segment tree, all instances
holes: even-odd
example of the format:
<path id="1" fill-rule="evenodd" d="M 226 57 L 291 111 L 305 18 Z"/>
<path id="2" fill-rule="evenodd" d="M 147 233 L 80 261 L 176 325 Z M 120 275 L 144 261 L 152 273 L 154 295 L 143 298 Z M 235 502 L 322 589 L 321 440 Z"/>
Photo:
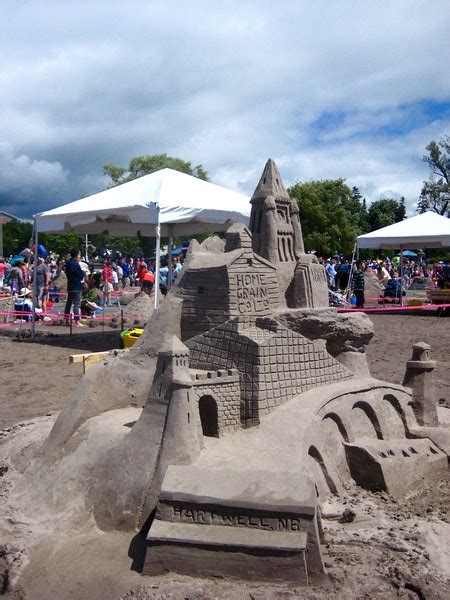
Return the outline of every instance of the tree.
<path id="1" fill-rule="evenodd" d="M 84 237 L 83 235 L 73 231 L 69 231 L 61 234 L 55 234 L 43 233 L 39 235 L 39 243 L 43 245 L 47 251 L 52 252 L 58 255 L 63 256 L 67 255 L 72 248 L 76 248 L 80 250 L 83 255 L 84 253 Z"/>
<path id="2" fill-rule="evenodd" d="M 162 154 L 139 156 L 132 158 L 129 163 L 128 167 L 124 168 L 110 163 L 103 167 L 103 173 L 111 178 L 111 187 L 130 181 L 137 178 L 154 172 L 164 168 L 170 168 L 199 178 L 204 180 L 208 180 L 208 174 L 201 164 L 193 167 L 191 162 L 187 162 L 179 158 L 168 156 L 166 153 Z"/>
<path id="3" fill-rule="evenodd" d="M 30 245 L 30 241 L 32 237 L 32 225 L 33 224 L 21 221 L 13 220 L 3 225 L 3 247 L 4 255 L 8 256 L 19 252 Z"/>
<path id="4" fill-rule="evenodd" d="M 373 231 L 392 224 L 403 220 L 406 215 L 405 200 L 403 196 L 400 201 L 389 198 L 381 199 L 374 202 L 369 206 L 368 215 L 369 231 Z"/>
<path id="5" fill-rule="evenodd" d="M 361 219 L 364 213 L 360 195 L 358 189 L 350 190 L 343 179 L 318 181 L 298 182 L 288 189 L 289 194 L 298 202 L 305 246 L 306 251 L 314 250 L 323 256 L 329 256 L 337 252 L 350 256 L 353 251 L 356 236 L 362 233 L 361 226 Z"/>
<path id="6" fill-rule="evenodd" d="M 351 192 L 351 200 L 349 204 L 352 208 L 355 214 L 358 215 L 357 222 L 358 220 L 358 227 L 361 232 L 367 232 L 369 227 L 368 220 L 368 215 L 366 201 L 362 196 L 359 191 L 358 187 L 354 186 Z"/>
<path id="7" fill-rule="evenodd" d="M 432 140 L 426 147 L 428 155 L 423 156 L 423 161 L 427 163 L 430 167 L 431 175 L 428 181 L 424 181 L 417 208 L 417 213 L 422 213 L 428 210 L 432 210 L 438 214 L 450 217 L 450 138 L 447 134 L 438 142 Z"/>
<path id="8" fill-rule="evenodd" d="M 100 253 L 108 249 L 113 249 L 125 255 L 134 255 L 143 253 L 143 247 L 140 236 L 111 236 L 105 232 L 90 236 L 89 239 L 95 247 L 96 251 Z"/>

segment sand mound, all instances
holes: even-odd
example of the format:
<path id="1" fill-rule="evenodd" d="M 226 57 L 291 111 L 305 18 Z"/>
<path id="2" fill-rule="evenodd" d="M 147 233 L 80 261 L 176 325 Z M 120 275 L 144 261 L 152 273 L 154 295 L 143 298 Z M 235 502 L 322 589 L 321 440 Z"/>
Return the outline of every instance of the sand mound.
<path id="1" fill-rule="evenodd" d="M 364 273 L 365 277 L 365 298 L 378 298 L 383 293 L 384 287 L 378 280 L 372 269 L 368 268 Z"/>
<path id="2" fill-rule="evenodd" d="M 147 323 L 154 309 L 154 302 L 145 292 L 139 292 L 129 303 L 125 303 L 124 312 L 124 317 L 132 323 L 137 320 L 142 327 Z M 123 305 L 123 296 L 120 301 Z"/>

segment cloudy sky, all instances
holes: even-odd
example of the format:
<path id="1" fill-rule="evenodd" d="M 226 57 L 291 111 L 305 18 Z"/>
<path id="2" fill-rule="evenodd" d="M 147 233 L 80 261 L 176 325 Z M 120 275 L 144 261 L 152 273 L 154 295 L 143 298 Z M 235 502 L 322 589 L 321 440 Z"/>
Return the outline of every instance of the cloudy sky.
<path id="1" fill-rule="evenodd" d="M 450 133 L 450 3 L 446 0 L 338 0 L 281 0 L 277 2 L 234 0 L 137 0 L 0 0 L 0 209 L 25 217 L 105 188 L 107 183 L 101 172 L 105 163 L 125 165 L 135 155 L 165 152 L 205 166 L 212 181 L 251 195 L 267 157 L 275 158 L 286 184 L 305 180 L 343 177 L 372 201 L 384 196 L 406 196 L 410 212 L 414 210 L 423 179 L 428 177 L 427 165 L 421 161 L 427 142 Z"/>

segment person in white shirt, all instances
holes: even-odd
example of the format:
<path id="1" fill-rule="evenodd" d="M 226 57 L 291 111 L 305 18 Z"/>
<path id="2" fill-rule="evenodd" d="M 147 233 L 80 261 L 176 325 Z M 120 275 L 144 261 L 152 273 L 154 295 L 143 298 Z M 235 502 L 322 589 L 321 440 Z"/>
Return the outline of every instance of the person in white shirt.
<path id="1" fill-rule="evenodd" d="M 33 303 L 32 298 L 32 290 L 25 288 L 21 288 L 20 292 L 17 298 L 14 303 L 14 311 L 16 314 L 15 323 L 28 322 L 32 320 Z M 35 307 L 35 314 L 38 315 L 44 311 L 40 308 Z"/>

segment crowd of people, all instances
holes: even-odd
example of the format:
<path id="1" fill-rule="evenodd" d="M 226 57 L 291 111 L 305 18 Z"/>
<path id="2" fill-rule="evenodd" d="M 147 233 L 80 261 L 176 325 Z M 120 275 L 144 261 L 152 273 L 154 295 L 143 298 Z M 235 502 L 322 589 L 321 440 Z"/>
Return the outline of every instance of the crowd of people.
<path id="1" fill-rule="evenodd" d="M 16 256 L 7 258 L 0 257 L 0 291 L 9 294 L 14 301 L 14 312 L 18 321 L 31 319 L 30 314 L 33 310 L 38 317 L 44 318 L 54 301 L 59 301 L 63 293 L 67 294 L 64 312 L 65 317 L 73 313 L 73 325 L 82 326 L 80 320 L 83 315 L 93 316 L 101 306 L 111 306 L 113 292 L 138 287 L 149 295 L 153 294 L 155 283 L 155 260 L 146 260 L 133 256 L 123 257 L 119 252 L 109 252 L 93 261 L 83 260 L 79 249 L 72 249 L 67 256 L 56 256 L 50 253 L 45 257 L 38 256 L 35 267 L 33 251 L 26 249 Z M 182 252 L 179 256 L 173 256 L 171 270 L 166 257 L 162 257 L 159 275 L 159 285 L 162 295 L 166 294 L 171 284 L 175 281 L 181 270 L 184 257 Z M 67 291 L 61 291 L 60 275 L 64 272 L 67 282 Z M 32 291 L 35 271 L 36 273 L 36 294 Z"/>
<path id="2" fill-rule="evenodd" d="M 387 257 L 383 259 L 377 258 L 365 260 L 357 260 L 351 265 L 349 260 L 337 255 L 326 260 L 322 260 L 326 273 L 328 285 L 330 292 L 337 292 L 344 295 L 353 294 L 356 308 L 363 308 L 365 303 L 365 271 L 370 268 L 374 275 L 383 288 L 382 298 L 383 302 L 398 301 L 406 291 L 416 285 L 424 286 L 428 283 L 432 287 L 442 288 L 450 287 L 450 260 L 430 264 L 424 259 L 414 258 L 395 256 L 391 258 Z"/>
<path id="3" fill-rule="evenodd" d="M 15 312 L 31 312 L 34 303 L 35 313 L 45 315 L 50 305 L 62 293 L 58 285 L 60 274 L 65 273 L 67 280 L 67 296 L 64 315 L 74 314 L 74 325 L 81 326 L 80 319 L 83 315 L 95 316 L 96 311 L 102 306 L 111 306 L 114 292 L 131 287 L 138 287 L 151 296 L 155 286 L 155 260 L 131 256 L 123 256 L 117 252 L 109 252 L 92 262 L 84 261 L 78 248 L 71 250 L 68 256 L 56 256 L 50 253 L 43 257 L 38 257 L 35 266 L 33 251 L 26 249 L 20 255 L 7 259 L 0 257 L 0 289 L 9 293 L 14 300 Z M 346 303 L 351 297 L 356 308 L 363 308 L 365 304 L 366 269 L 370 269 L 383 288 L 382 301 L 396 301 L 412 286 L 426 283 L 439 288 L 450 287 L 450 261 L 430 264 L 421 257 L 403 258 L 401 266 L 399 256 L 353 261 L 337 255 L 326 259 L 319 258 L 325 270 L 330 295 L 340 295 Z M 166 256 L 162 258 L 159 274 L 159 287 L 163 296 L 182 270 L 185 253 L 181 252 L 178 256 L 173 256 L 170 270 Z M 34 273 L 36 271 L 36 292 L 34 298 L 32 293 Z"/>

